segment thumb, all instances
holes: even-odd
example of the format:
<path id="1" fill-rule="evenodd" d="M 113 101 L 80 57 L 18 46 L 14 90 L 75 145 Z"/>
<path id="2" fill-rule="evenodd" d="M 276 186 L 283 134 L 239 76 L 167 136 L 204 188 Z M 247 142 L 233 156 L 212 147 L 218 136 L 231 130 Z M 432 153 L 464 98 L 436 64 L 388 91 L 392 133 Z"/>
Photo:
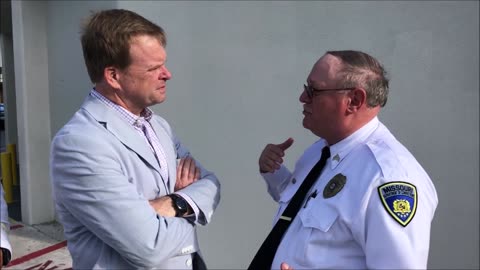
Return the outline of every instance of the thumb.
<path id="1" fill-rule="evenodd" d="M 290 267 L 287 263 L 283 262 L 281 264 L 281 270 L 287 270 L 294 269 Z"/>
<path id="2" fill-rule="evenodd" d="M 277 145 L 278 146 L 284 151 L 288 149 L 293 143 L 294 142 L 293 138 L 288 138 L 287 140 L 282 143 Z"/>

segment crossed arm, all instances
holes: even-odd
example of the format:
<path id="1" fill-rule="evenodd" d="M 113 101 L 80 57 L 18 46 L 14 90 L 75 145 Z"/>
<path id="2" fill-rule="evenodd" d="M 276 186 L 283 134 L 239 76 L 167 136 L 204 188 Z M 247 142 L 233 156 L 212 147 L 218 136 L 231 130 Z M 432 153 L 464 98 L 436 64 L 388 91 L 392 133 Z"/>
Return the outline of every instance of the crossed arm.
<path id="1" fill-rule="evenodd" d="M 196 166 L 195 160 L 189 156 L 181 159 L 177 167 L 177 174 L 175 186 L 173 191 L 178 191 L 188 186 L 200 178 L 200 168 Z M 175 217 L 175 212 L 172 206 L 172 199 L 168 196 L 163 196 L 149 201 L 150 204 L 158 214 L 162 216 Z M 189 206 L 189 210 L 186 215 L 191 215 L 193 210 Z"/>

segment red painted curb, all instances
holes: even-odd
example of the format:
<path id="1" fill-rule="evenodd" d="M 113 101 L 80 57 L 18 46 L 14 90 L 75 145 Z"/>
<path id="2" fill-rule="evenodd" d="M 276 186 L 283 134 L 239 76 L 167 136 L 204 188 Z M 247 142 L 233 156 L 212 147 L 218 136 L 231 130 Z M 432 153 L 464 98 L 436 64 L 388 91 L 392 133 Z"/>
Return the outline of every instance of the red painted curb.
<path id="1" fill-rule="evenodd" d="M 14 266 L 25 262 L 41 256 L 48 253 L 64 247 L 67 245 L 67 241 L 64 241 L 45 248 L 26 255 L 11 261 L 7 266 L 8 267 Z"/>
<path id="2" fill-rule="evenodd" d="M 13 230 L 18 229 L 24 227 L 24 226 L 20 224 L 17 224 L 10 226 L 10 230 Z"/>

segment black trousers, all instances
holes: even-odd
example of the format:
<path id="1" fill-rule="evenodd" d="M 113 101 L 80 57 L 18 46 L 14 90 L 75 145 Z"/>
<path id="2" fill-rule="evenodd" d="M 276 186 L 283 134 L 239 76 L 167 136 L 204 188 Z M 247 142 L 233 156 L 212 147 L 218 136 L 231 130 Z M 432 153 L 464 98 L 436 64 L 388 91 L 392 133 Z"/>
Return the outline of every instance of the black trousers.
<path id="1" fill-rule="evenodd" d="M 207 270 L 207 269 L 206 265 L 204 261 L 201 257 L 197 252 L 195 252 L 192 257 L 192 266 L 193 270 Z"/>

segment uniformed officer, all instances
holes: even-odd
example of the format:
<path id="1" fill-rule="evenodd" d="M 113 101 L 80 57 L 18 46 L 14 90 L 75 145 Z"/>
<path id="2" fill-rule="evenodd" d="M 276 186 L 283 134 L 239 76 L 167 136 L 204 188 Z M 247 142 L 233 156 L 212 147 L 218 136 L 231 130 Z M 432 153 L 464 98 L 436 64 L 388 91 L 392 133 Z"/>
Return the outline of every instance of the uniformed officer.
<path id="1" fill-rule="evenodd" d="M 405 269 L 425 269 L 427 265 L 431 224 L 438 201 L 435 188 L 430 178 L 413 156 L 390 132 L 377 118 L 379 111 L 386 104 L 388 92 L 388 81 L 385 70 L 377 60 L 368 54 L 357 51 L 329 51 L 315 63 L 304 87 L 299 101 L 303 104 L 303 126 L 321 138 L 308 148 L 296 163 L 294 171 L 290 172 L 282 163 L 285 152 L 293 143 L 292 137 L 279 144 L 268 144 L 260 155 L 259 162 L 260 171 L 267 184 L 269 193 L 279 204 L 279 210 L 274 222 L 287 222 L 289 228 L 283 235 L 277 248 L 271 265 L 271 269 L 337 269 L 384 269 L 388 268 Z M 330 155 L 320 175 L 305 195 L 303 202 L 295 217 L 290 220 L 282 214 L 311 169 L 318 160 L 325 146 L 329 147 Z M 255 259 L 249 269 L 256 269 Z M 264 256 L 260 250 L 256 257 Z"/>

